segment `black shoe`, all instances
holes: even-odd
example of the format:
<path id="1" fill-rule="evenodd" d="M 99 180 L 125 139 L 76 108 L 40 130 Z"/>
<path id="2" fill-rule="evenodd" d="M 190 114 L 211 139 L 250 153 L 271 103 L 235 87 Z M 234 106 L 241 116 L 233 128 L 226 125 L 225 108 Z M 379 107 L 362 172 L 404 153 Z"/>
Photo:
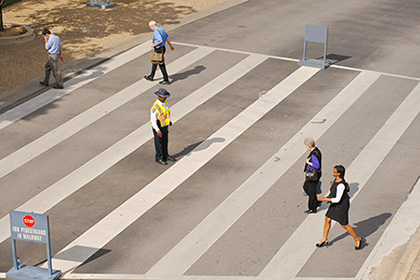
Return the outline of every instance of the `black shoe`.
<path id="1" fill-rule="evenodd" d="M 167 162 L 161 159 L 160 160 L 156 160 L 156 162 L 162 165 L 167 165 Z"/>
<path id="2" fill-rule="evenodd" d="M 362 238 L 360 238 L 359 245 L 357 246 L 355 246 L 355 250 L 360 250 L 362 248 L 362 244 L 363 242 Z"/>
<path id="3" fill-rule="evenodd" d="M 172 157 L 173 156 L 168 156 L 167 160 L 174 162 L 176 161 L 176 158 Z"/>
<path id="4" fill-rule="evenodd" d="M 328 247 L 329 245 L 329 241 L 327 240 L 324 241 L 320 243 L 318 243 L 317 242 L 316 247 L 320 248 L 326 246 Z"/>
<path id="5" fill-rule="evenodd" d="M 39 81 L 39 85 L 40 84 L 47 87 L 50 85 L 47 83 L 42 82 L 44 81 Z"/>
<path id="6" fill-rule="evenodd" d="M 317 213 L 317 210 L 307 210 L 303 212 L 309 214 L 313 214 Z"/>
<path id="7" fill-rule="evenodd" d="M 149 75 L 147 75 L 143 77 L 146 78 L 144 79 L 151 81 L 153 81 L 153 78 Z"/>
<path id="8" fill-rule="evenodd" d="M 167 81 L 163 80 L 158 83 L 160 84 L 165 84 L 169 85 L 170 83 L 170 81 Z"/>
<path id="9" fill-rule="evenodd" d="M 53 86 L 54 89 L 65 89 L 63 88 L 65 87 L 61 86 L 56 85 L 58 86 Z"/>
<path id="10" fill-rule="evenodd" d="M 322 205 L 322 201 L 318 201 L 317 203 L 317 207 L 320 207 Z"/>

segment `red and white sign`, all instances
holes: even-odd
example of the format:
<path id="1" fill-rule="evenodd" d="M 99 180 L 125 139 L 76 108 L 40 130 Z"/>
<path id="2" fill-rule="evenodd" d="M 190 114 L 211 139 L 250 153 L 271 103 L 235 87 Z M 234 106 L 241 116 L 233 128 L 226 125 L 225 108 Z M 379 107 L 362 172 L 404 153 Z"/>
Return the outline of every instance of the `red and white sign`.
<path id="1" fill-rule="evenodd" d="M 35 220 L 32 216 L 28 215 L 27 215 L 23 217 L 23 223 L 28 227 L 33 227 L 35 224 Z"/>

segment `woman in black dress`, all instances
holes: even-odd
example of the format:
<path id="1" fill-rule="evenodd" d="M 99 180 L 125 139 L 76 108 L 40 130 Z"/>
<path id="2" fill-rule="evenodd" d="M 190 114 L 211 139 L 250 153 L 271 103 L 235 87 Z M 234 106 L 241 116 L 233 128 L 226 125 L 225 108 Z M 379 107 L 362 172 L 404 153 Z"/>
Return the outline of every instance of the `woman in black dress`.
<path id="1" fill-rule="evenodd" d="M 331 227 L 331 220 L 337 221 L 354 239 L 356 244 L 355 249 L 357 250 L 361 249 L 362 245 L 362 239 L 358 237 L 353 228 L 349 225 L 348 220 L 348 213 L 350 205 L 349 197 L 347 193 L 349 190 L 349 186 L 344 179 L 345 169 L 342 165 L 338 165 L 334 167 L 332 174 L 335 178 L 331 185 L 330 192 L 328 197 L 317 197 L 318 201 L 326 201 L 331 203 L 329 208 L 326 214 L 323 235 L 321 242 L 317 243 L 316 246 L 319 247 L 328 246 L 328 234 Z"/>

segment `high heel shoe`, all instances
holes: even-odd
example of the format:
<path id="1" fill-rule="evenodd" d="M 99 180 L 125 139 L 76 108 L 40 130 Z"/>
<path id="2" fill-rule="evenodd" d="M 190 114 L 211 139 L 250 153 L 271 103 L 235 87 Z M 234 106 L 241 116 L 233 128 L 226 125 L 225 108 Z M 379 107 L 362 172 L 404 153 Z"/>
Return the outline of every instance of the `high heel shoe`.
<path id="1" fill-rule="evenodd" d="M 359 245 L 357 246 L 355 246 L 355 250 L 360 250 L 362 247 L 362 242 L 363 242 L 362 238 L 359 238 Z"/>
<path id="2" fill-rule="evenodd" d="M 318 243 L 317 242 L 316 247 L 320 248 L 326 246 L 328 247 L 329 243 L 329 241 L 327 240 L 324 241 L 320 243 Z"/>

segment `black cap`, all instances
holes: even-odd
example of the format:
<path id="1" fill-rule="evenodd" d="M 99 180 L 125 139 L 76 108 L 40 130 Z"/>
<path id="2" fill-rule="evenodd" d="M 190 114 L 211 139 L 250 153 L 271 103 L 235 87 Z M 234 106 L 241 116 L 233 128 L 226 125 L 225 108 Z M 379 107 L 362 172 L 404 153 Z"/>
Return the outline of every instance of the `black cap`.
<path id="1" fill-rule="evenodd" d="M 42 31 L 42 35 L 44 36 L 48 34 L 51 34 L 50 30 L 46 28 L 45 27 Z"/>
<path id="2" fill-rule="evenodd" d="M 166 89 L 162 88 L 159 89 L 159 90 L 155 92 L 155 94 L 163 98 L 167 98 L 171 95 L 170 94 Z"/>

